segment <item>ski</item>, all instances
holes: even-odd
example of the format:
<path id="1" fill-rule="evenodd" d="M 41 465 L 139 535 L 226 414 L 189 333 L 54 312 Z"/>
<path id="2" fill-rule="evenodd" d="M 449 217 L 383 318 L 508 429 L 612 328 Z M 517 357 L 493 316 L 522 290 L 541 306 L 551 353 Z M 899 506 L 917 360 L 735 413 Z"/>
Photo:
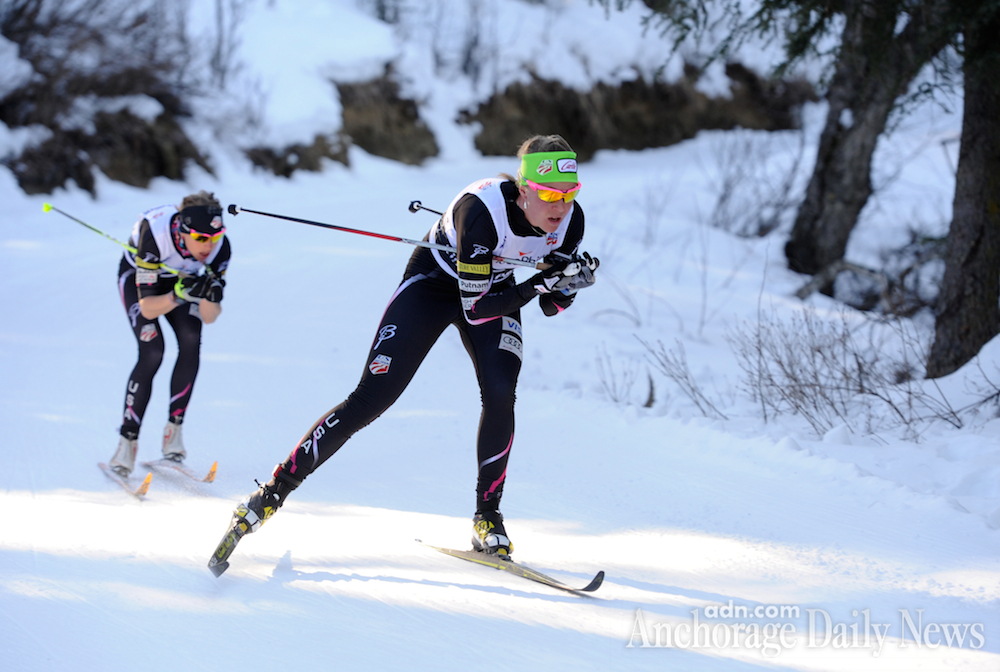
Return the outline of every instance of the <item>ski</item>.
<path id="1" fill-rule="evenodd" d="M 208 567 L 216 577 L 220 577 L 229 567 L 228 559 L 232 554 L 240 540 L 249 532 L 249 526 L 243 521 L 234 516 L 229 529 L 220 542 L 208 563 Z"/>
<path id="2" fill-rule="evenodd" d="M 182 463 L 167 459 L 160 459 L 153 461 L 145 462 L 141 463 L 144 467 L 155 470 L 162 471 L 172 471 L 183 475 L 196 482 L 212 483 L 215 479 L 217 468 L 217 461 L 213 462 L 208 474 L 203 477 L 193 471 Z"/>
<path id="3" fill-rule="evenodd" d="M 98 466 L 109 478 L 117 483 L 127 492 L 141 501 L 147 492 L 151 483 L 152 473 L 148 473 L 143 481 L 135 490 L 128 480 L 117 473 L 104 463 L 99 463 Z"/>
<path id="4" fill-rule="evenodd" d="M 494 568 L 561 590 L 574 593 L 589 593 L 595 591 L 602 585 L 605 574 L 603 570 L 598 572 L 596 576 L 586 586 L 579 588 L 570 586 L 537 571 L 525 565 L 519 564 L 511 560 L 505 560 L 493 555 L 471 550 L 464 551 L 440 547 L 425 543 L 417 538 L 418 542 L 427 547 L 447 555 Z"/>

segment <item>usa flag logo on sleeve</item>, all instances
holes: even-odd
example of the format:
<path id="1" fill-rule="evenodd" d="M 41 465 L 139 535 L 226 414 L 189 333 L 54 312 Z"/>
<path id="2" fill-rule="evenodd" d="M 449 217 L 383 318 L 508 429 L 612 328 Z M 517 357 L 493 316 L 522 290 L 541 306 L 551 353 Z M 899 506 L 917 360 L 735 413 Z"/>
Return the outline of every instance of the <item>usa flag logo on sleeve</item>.
<path id="1" fill-rule="evenodd" d="M 378 355 L 373 360 L 368 367 L 373 375 L 381 375 L 387 373 L 390 367 L 391 361 L 391 357 L 384 355 Z"/>

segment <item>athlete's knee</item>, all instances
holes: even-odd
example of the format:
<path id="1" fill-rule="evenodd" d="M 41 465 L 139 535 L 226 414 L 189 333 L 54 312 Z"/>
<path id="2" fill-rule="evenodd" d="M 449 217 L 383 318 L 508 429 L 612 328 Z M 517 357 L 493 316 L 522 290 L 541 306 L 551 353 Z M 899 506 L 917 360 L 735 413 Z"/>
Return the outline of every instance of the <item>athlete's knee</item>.
<path id="1" fill-rule="evenodd" d="M 165 344 L 162 335 L 158 335 L 150 341 L 145 342 L 140 339 L 138 351 L 139 353 L 139 363 L 145 366 L 158 369 L 163 360 L 165 349 Z"/>
<path id="2" fill-rule="evenodd" d="M 484 406 L 491 406 L 495 405 L 504 406 L 513 406 L 515 399 L 515 392 L 517 380 L 517 375 L 495 375 L 493 376 L 487 376 L 481 383 L 480 387 L 482 399 Z"/>
<path id="3" fill-rule="evenodd" d="M 181 332 L 176 334 L 179 352 L 197 357 L 200 351 L 201 339 L 200 332 L 190 333 L 192 332 Z"/>
<path id="4" fill-rule="evenodd" d="M 352 425 L 357 429 L 366 426 L 382 415 L 398 398 L 402 390 L 382 388 L 366 384 L 369 378 L 365 377 L 356 389 L 350 393 L 342 406 L 341 415 L 350 419 Z"/>

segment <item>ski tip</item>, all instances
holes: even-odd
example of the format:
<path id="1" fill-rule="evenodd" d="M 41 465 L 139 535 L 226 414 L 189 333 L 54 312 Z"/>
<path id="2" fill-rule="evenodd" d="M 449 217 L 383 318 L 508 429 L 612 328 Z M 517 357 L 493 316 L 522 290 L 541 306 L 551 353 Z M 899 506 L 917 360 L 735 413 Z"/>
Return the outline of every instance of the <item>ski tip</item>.
<path id="1" fill-rule="evenodd" d="M 209 568 L 215 577 L 219 577 L 228 569 L 229 565 L 229 561 L 225 561 L 215 564 L 209 564 Z"/>
<path id="2" fill-rule="evenodd" d="M 213 464 L 208 473 L 203 480 L 203 482 L 211 483 L 214 482 L 217 470 L 217 465 L 218 465 L 217 461 L 214 461 Z"/>
<path id="3" fill-rule="evenodd" d="M 142 496 L 147 493 L 151 483 L 152 477 L 152 472 L 148 472 L 143 482 L 140 486 L 135 493 L 138 496 Z"/>

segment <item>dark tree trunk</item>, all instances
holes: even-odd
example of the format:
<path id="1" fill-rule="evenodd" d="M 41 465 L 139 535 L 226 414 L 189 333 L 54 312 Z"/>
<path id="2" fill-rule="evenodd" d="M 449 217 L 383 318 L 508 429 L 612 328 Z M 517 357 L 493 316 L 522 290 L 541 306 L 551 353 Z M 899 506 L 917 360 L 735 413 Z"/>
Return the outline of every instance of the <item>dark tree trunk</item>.
<path id="1" fill-rule="evenodd" d="M 846 20 L 835 73 L 828 92 L 829 109 L 826 124 L 821 135 L 815 168 L 785 251 L 790 270 L 813 275 L 843 258 L 848 240 L 860 213 L 871 194 L 870 169 L 873 152 L 897 99 L 920 70 L 947 42 L 947 36 L 934 29 L 945 4 L 944 0 L 930 1 L 923 13 L 915 14 L 901 33 L 895 34 L 897 18 L 894 9 L 895 3 L 881 3 L 870 0 L 848 0 L 843 3 Z"/>
<path id="2" fill-rule="evenodd" d="M 1000 25 L 1000 16 L 995 16 L 993 20 L 965 31 L 966 59 L 964 67 L 965 97 L 962 137 L 944 278 L 939 296 L 934 339 L 927 365 L 927 378 L 936 378 L 952 373 L 973 358 L 985 343 L 992 339 L 1000 328 L 1000 178 L 1000 53 L 995 44 Z"/>

